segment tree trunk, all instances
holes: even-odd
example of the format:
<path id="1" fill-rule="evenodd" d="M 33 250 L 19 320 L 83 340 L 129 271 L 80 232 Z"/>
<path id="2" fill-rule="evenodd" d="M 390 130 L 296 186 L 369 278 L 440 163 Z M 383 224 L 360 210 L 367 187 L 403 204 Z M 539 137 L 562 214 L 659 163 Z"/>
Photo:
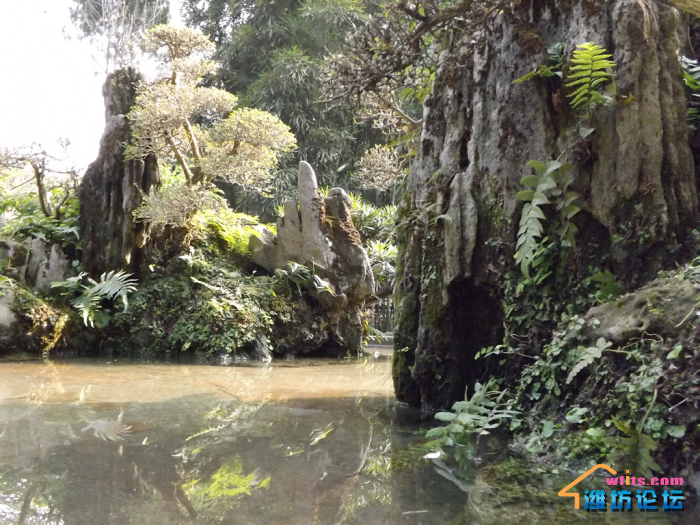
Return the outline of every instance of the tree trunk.
<path id="1" fill-rule="evenodd" d="M 606 2 L 547 0 L 499 17 L 487 32 L 465 35 L 441 55 L 432 93 L 425 103 L 419 152 L 410 173 L 405 194 L 399 207 L 394 376 L 397 398 L 412 404 L 444 407 L 464 396 L 465 386 L 471 386 L 486 373 L 482 364 L 474 356 L 483 347 L 501 344 L 504 334 L 503 287 L 507 272 L 518 272 L 513 259 L 522 205 L 516 198 L 523 177 L 531 174 L 528 160 L 548 161 L 563 155 L 574 167 L 574 188 L 579 194 L 577 249 L 563 249 L 558 270 L 568 285 L 556 280 L 555 297 L 584 277 L 591 266 L 607 266 L 630 288 L 638 287 L 665 267 L 688 255 L 690 233 L 698 217 L 698 202 L 692 155 L 689 149 L 682 78 L 677 56 L 679 14 L 674 8 L 652 3 L 647 17 L 636 0 L 617 0 Z M 567 62 L 577 44 L 593 41 L 614 54 L 618 104 L 597 110 L 595 134 L 582 140 L 576 129 L 578 121 L 556 79 L 541 78 L 517 84 L 511 82 L 546 63 L 548 46 L 563 42 Z M 560 245 L 555 233 L 550 238 Z"/>
<path id="2" fill-rule="evenodd" d="M 84 240 L 82 261 L 84 269 L 94 277 L 106 271 L 119 269 L 137 271 L 146 226 L 133 222 L 133 211 L 141 204 L 141 192 L 146 193 L 160 181 L 156 157 L 149 156 L 144 161 L 136 160 L 124 161 L 124 146 L 130 139 L 130 126 L 126 116 L 135 100 L 137 83 L 143 78 L 134 68 L 126 68 L 108 75 L 103 90 L 106 108 L 106 126 L 100 145 L 98 157 L 88 168 L 80 189 L 81 226 Z"/>

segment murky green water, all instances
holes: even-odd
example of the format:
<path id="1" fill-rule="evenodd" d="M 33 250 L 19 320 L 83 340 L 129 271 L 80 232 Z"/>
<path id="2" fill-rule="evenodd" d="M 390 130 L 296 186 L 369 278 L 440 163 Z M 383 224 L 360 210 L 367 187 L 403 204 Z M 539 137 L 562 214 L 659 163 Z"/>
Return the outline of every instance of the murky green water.
<path id="1" fill-rule="evenodd" d="M 539 508 L 508 502 L 488 480 L 474 475 L 472 499 L 420 457 L 426 452 L 418 447 L 419 414 L 398 405 L 393 397 L 389 361 L 286 361 L 263 365 L 218 366 L 133 363 L 112 361 L 0 362 L 0 523 L 138 524 L 219 523 L 253 525 L 506 523 L 515 520 L 525 523 L 560 523 L 564 502 L 546 498 Z M 636 524 L 638 516 L 592 516 L 577 511 L 576 520 Z M 533 487 L 542 488 L 542 477 L 533 473 Z M 675 521 L 698 524 L 688 513 Z"/>

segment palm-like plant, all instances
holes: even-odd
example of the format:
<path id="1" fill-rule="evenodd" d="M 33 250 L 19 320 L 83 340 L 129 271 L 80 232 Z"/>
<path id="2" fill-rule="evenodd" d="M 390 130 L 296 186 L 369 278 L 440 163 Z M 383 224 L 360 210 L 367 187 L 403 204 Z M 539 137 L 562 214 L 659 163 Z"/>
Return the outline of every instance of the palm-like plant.
<path id="1" fill-rule="evenodd" d="M 395 229 L 395 220 L 396 206 L 391 205 L 386 207 L 378 208 L 364 201 L 360 195 L 351 193 L 351 216 L 354 224 L 359 232 L 364 243 L 373 240 L 389 242 L 393 242 Z"/>
<path id="2" fill-rule="evenodd" d="M 75 293 L 82 288 L 82 294 L 70 302 L 80 313 L 86 326 L 94 326 L 96 313 L 102 308 L 103 299 L 112 300 L 120 298 L 126 311 L 128 304 L 128 295 L 137 290 L 137 281 L 132 278 L 132 274 L 121 271 L 112 271 L 101 274 L 99 282 L 89 277 L 83 271 L 77 276 L 64 281 L 52 283 L 52 288 L 63 289 L 65 294 Z M 88 284 L 82 284 L 84 278 L 87 278 Z"/>
<path id="3" fill-rule="evenodd" d="M 375 280 L 378 284 L 386 285 L 393 287 L 395 272 L 395 262 L 397 251 L 397 247 L 393 244 L 387 242 L 377 241 L 369 241 L 367 248 L 367 252 L 372 268 Z"/>

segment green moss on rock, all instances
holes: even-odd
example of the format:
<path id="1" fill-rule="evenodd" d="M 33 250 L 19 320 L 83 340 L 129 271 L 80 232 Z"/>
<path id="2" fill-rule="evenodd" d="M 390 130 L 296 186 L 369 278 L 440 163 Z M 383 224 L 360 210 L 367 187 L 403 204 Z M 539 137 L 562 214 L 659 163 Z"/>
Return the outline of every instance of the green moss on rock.
<path id="1" fill-rule="evenodd" d="M 22 287 L 15 289 L 11 307 L 17 316 L 21 329 L 17 342 L 17 350 L 22 350 L 47 354 L 56 347 L 61 339 L 65 334 L 71 317 L 69 312 L 59 307 L 53 306 Z"/>

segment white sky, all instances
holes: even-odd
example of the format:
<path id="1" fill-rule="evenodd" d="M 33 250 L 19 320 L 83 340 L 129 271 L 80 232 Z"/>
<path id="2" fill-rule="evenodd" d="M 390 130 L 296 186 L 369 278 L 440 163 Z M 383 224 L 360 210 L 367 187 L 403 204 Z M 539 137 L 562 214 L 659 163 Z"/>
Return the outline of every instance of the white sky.
<path id="1" fill-rule="evenodd" d="M 62 31 L 66 27 L 72 32 L 68 12 L 73 0 L 0 0 L 0 147 L 17 147 L 35 142 L 58 154 L 62 151 L 56 142 L 60 138 L 68 138 L 72 145 L 68 151 L 76 167 L 83 171 L 96 157 L 104 125 L 104 105 L 101 90 L 104 79 L 104 68 L 92 58 L 93 51 L 88 43 L 74 38 L 67 42 Z M 179 0 L 171 0 L 171 17 L 180 25 Z"/>

